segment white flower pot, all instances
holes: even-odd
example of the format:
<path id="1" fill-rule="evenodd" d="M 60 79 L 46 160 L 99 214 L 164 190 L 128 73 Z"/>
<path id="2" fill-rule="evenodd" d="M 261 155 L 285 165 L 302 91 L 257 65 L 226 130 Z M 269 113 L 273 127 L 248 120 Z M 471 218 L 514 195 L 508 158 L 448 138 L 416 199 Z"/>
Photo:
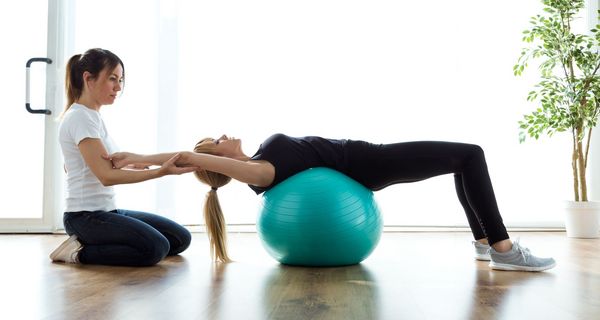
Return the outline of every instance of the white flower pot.
<path id="1" fill-rule="evenodd" d="M 600 237 L 600 202 L 594 201 L 581 202 L 571 201 L 565 201 L 565 224 L 567 233 L 567 237 L 574 238 L 596 238 Z"/>

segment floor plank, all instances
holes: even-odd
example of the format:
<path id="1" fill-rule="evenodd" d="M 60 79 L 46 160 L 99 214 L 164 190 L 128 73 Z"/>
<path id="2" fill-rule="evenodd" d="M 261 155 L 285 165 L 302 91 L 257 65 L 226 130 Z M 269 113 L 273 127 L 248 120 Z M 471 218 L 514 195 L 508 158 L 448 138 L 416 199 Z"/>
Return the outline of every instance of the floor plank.
<path id="1" fill-rule="evenodd" d="M 523 244 L 531 248 L 534 253 L 556 257 L 557 267 L 547 272 L 533 273 L 493 271 L 485 263 L 473 260 L 469 234 L 464 232 L 402 232 L 384 234 L 375 252 L 360 265 L 337 268 L 305 268 L 280 265 L 265 253 L 256 233 L 229 234 L 231 254 L 236 261 L 229 264 L 210 263 L 205 233 L 194 233 L 193 245 L 180 256 L 168 258 L 155 267 L 139 268 L 53 264 L 48 260 L 48 253 L 64 239 L 65 235 L 0 235 L 0 249 L 4 256 L 0 274 L 0 319 L 550 319 L 600 319 L 600 239 L 570 239 L 560 232 L 512 232 L 511 236 L 520 236 Z"/>

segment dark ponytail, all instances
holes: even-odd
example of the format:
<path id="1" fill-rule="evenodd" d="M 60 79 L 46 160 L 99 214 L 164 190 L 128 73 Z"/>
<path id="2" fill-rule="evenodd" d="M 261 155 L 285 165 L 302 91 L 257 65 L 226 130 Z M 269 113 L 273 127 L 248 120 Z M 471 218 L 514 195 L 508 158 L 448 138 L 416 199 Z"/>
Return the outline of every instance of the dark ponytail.
<path id="1" fill-rule="evenodd" d="M 83 72 L 80 72 L 79 63 L 80 57 L 81 59 L 81 54 L 76 54 L 70 58 L 66 66 L 65 88 L 67 97 L 67 103 L 65 109 L 63 113 L 67 111 L 70 106 L 81 96 L 83 85 Z"/>

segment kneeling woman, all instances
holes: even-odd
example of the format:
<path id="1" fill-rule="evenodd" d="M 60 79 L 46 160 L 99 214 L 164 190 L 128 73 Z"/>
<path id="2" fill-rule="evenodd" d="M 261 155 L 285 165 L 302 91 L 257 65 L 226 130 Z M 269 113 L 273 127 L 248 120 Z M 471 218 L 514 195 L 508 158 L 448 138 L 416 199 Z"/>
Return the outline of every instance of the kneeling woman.
<path id="1" fill-rule="evenodd" d="M 399 183 L 414 182 L 453 172 L 458 198 L 464 209 L 475 240 L 473 243 L 477 260 L 491 260 L 490 265 L 493 269 L 531 271 L 542 271 L 556 266 L 553 258 L 539 258 L 531 255 L 528 249 L 510 240 L 498 209 L 483 150 L 479 146 L 461 143 L 426 141 L 385 144 L 374 144 L 364 141 L 329 139 L 313 136 L 296 138 L 276 133 L 262 143 L 253 157 L 247 156 L 242 150 L 240 140 L 223 136 L 217 139 L 208 138 L 200 141 L 193 152 L 183 152 L 176 163 L 180 166 L 193 166 L 201 168 L 196 174 L 199 179 L 211 186 L 205 207 L 205 217 L 214 255 L 217 260 L 228 261 L 225 243 L 224 221 L 216 195 L 216 190 L 232 178 L 248 184 L 258 195 L 295 174 L 312 167 L 327 167 L 343 173 L 374 191 Z M 112 154 L 113 165 L 118 168 L 128 165 L 148 163 L 160 164 L 174 154 L 142 155 L 127 153 Z"/>
<path id="2" fill-rule="evenodd" d="M 174 155 L 160 163 L 161 167 L 156 169 L 146 169 L 146 164 L 128 167 L 136 170 L 113 169 L 111 162 L 101 156 L 116 151 L 115 144 L 109 136 L 99 111 L 102 106 L 112 104 L 121 90 L 124 77 L 124 66 L 121 60 L 110 51 L 101 49 L 90 49 L 82 55 L 75 55 L 69 60 L 66 70 L 66 85 L 68 101 L 59 130 L 59 137 L 67 175 L 67 195 L 64 219 L 65 230 L 71 236 L 50 254 L 52 261 L 75 263 L 132 266 L 147 266 L 156 264 L 166 256 L 179 254 L 189 246 L 191 239 L 189 231 L 182 226 L 164 217 L 149 213 L 119 209 L 116 206 L 112 185 L 134 183 L 169 175 L 195 171 L 194 167 L 180 168 L 174 164 L 180 155 Z"/>

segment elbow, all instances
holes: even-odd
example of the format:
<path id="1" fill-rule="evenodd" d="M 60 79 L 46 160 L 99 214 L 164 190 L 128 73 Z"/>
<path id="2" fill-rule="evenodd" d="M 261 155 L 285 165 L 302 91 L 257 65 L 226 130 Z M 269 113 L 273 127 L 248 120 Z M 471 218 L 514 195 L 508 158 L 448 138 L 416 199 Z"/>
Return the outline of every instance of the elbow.
<path id="1" fill-rule="evenodd" d="M 108 178 L 103 178 L 98 180 L 100 181 L 100 182 L 103 186 L 108 187 L 115 185 L 116 183 L 112 180 Z"/>
<path id="2" fill-rule="evenodd" d="M 118 184 L 118 183 L 115 178 L 111 175 L 102 175 L 104 176 L 99 176 L 97 177 L 99 181 L 103 186 L 108 187 Z"/>
<path id="3" fill-rule="evenodd" d="M 266 187 L 270 186 L 273 182 L 274 178 L 274 174 L 267 169 L 263 168 L 257 168 L 251 171 L 251 174 L 247 177 L 246 181 L 241 181 L 258 187 Z"/>
<path id="4" fill-rule="evenodd" d="M 273 182 L 273 179 L 274 178 L 263 175 L 258 175 L 250 184 L 260 187 L 266 187 L 270 186 Z"/>

